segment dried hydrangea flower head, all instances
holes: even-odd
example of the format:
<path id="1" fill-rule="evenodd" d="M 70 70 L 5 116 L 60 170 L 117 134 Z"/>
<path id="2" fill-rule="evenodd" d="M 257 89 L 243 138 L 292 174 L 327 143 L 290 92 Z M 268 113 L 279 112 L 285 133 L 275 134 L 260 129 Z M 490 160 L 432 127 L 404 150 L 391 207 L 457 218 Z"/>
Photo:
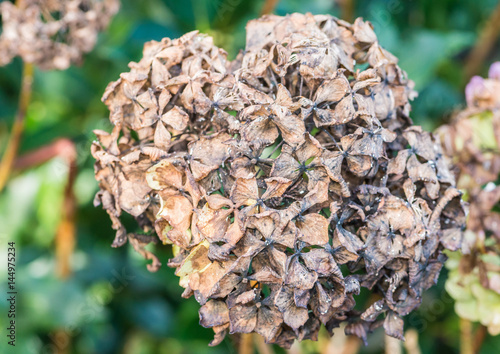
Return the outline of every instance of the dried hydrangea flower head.
<path id="1" fill-rule="evenodd" d="M 2 17 L 2 29 L 0 37 L 0 65 L 6 65 L 16 56 L 20 56 L 26 62 L 35 64 L 43 70 L 57 69 L 62 70 L 67 69 L 71 64 L 80 63 L 83 54 L 91 51 L 97 40 L 98 32 L 106 28 L 112 16 L 119 10 L 119 0 L 19 0 L 15 5 L 11 2 L 5 1 L 0 4 L 0 10 Z"/>
<path id="2" fill-rule="evenodd" d="M 98 132 L 99 142 L 94 143 L 97 176 L 101 186 L 97 201 L 102 202 L 118 231 L 115 246 L 124 243 L 127 233 L 119 221 L 121 210 L 133 214 L 145 235 L 128 234 L 134 246 L 156 265 L 160 262 L 142 247 L 148 242 L 172 243 L 175 257 L 168 264 L 175 268 L 186 298 L 193 295 L 200 304 L 200 324 L 215 331 L 214 345 L 220 343 L 227 333 L 260 333 L 267 342 L 289 347 L 294 340 L 316 339 L 321 323 L 330 331 L 346 321 L 346 332 L 365 339 L 369 331 L 383 325 L 387 334 L 402 339 L 404 316 L 420 305 L 422 292 L 435 282 L 444 261 L 443 248 L 455 250 L 461 246 L 461 230 L 465 216 L 448 164 L 433 136 L 412 125 L 409 101 L 414 97 L 413 84 L 397 65 L 397 59 L 380 46 L 370 24 L 359 19 L 353 25 L 330 16 L 293 14 L 285 17 L 267 16 L 247 23 L 247 48 L 232 62 L 226 62 L 224 53 L 212 45 L 210 38 L 191 33 L 177 40 L 146 45 L 143 60 L 109 87 L 104 97 L 116 129 L 110 134 Z M 372 290 L 373 301 L 361 310 L 354 309 L 361 286 Z M 171 122 L 187 122 L 173 134 L 165 116 L 173 115 Z"/>
<path id="3" fill-rule="evenodd" d="M 498 183 L 500 170 L 500 61 L 492 65 L 489 72 L 489 78 L 473 77 L 466 88 L 467 107 L 458 113 L 450 125 L 439 128 L 438 132 L 441 136 L 446 153 L 452 158 L 456 166 L 457 186 L 465 191 L 465 197 L 469 203 L 469 215 L 467 221 L 466 239 L 462 248 L 462 255 L 455 253 L 446 266 L 450 269 L 450 275 L 446 283 L 446 289 L 456 301 L 455 309 L 461 317 L 474 321 L 479 321 L 486 326 L 492 335 L 500 334 L 500 198 L 500 187 Z"/>

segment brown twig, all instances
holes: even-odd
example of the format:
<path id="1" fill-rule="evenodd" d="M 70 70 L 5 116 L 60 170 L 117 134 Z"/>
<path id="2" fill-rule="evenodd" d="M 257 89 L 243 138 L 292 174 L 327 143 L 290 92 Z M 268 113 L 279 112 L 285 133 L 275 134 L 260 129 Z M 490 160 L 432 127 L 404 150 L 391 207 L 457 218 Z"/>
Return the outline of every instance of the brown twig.
<path id="1" fill-rule="evenodd" d="M 65 189 L 60 222 L 56 234 L 56 259 L 58 276 L 62 279 L 68 278 L 72 272 L 70 261 L 75 247 L 76 235 L 75 219 L 76 213 L 76 202 L 73 188 L 77 173 L 76 156 L 76 149 L 72 158 L 67 161 L 69 169 L 68 174 L 68 180 Z"/>
<path id="2" fill-rule="evenodd" d="M 21 89 L 18 106 L 18 110 L 7 146 L 0 165 L 0 192 L 2 191 L 6 184 L 10 174 L 14 160 L 15 160 L 24 128 L 26 112 L 31 98 L 33 78 L 34 67 L 32 64 L 24 62 L 23 69 Z"/>
<path id="3" fill-rule="evenodd" d="M 478 38 L 478 40 L 468 56 L 465 63 L 465 73 L 467 81 L 474 75 L 477 74 L 488 54 L 491 50 L 496 41 L 500 32 L 500 1 L 487 21 Z"/>
<path id="4" fill-rule="evenodd" d="M 74 144 L 71 140 L 64 138 L 60 138 L 52 143 L 25 154 L 15 159 L 12 170 L 22 170 L 40 165 L 56 157 L 62 157 L 67 162 L 68 162 L 76 158 L 76 149 Z"/>
<path id="5" fill-rule="evenodd" d="M 279 1 L 280 0 L 265 0 L 264 4 L 261 10 L 260 16 L 273 13 L 275 8 L 277 5 Z"/>
<path id="6" fill-rule="evenodd" d="M 473 354 L 474 352 L 473 348 L 472 331 L 472 323 L 468 320 L 461 318 L 460 319 L 460 354 Z"/>

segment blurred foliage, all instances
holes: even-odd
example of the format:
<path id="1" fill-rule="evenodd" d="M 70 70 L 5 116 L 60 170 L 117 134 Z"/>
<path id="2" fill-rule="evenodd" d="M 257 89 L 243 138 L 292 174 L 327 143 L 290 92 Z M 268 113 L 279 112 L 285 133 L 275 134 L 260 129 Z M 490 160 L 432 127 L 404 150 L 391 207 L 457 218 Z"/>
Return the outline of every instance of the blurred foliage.
<path id="1" fill-rule="evenodd" d="M 216 44 L 224 47 L 232 58 L 243 47 L 245 39 L 245 22 L 259 14 L 263 1 L 225 0 L 123 0 L 121 10 L 82 65 L 62 72 L 36 72 L 33 97 L 28 112 L 21 153 L 36 149 L 61 137 L 71 138 L 77 145 L 79 170 L 75 190 L 78 202 L 77 247 L 72 259 L 74 275 L 64 283 L 55 277 L 54 236 L 59 220 L 63 189 L 68 171 L 62 160 L 55 159 L 43 165 L 14 175 L 7 188 L 0 196 L 0 251 L 5 261 L 7 242 L 15 241 L 17 246 L 18 329 L 15 353 L 56 353 L 56 345 L 64 345 L 56 331 L 63 329 L 71 338 L 69 353 L 169 353 L 236 353 L 234 343 L 228 338 L 218 347 L 208 348 L 213 332 L 198 326 L 197 304 L 194 299 L 185 300 L 172 269 L 165 266 L 156 274 L 148 273 L 143 259 L 126 246 L 119 249 L 109 248 L 114 235 L 109 218 L 102 209 L 93 207 L 92 202 L 97 186 L 93 176 L 93 160 L 89 153 L 94 129 L 111 130 L 106 107 L 99 101 L 106 85 L 127 70 L 128 61 L 139 60 L 144 41 L 166 37 L 174 38 L 196 28 L 215 37 Z M 491 0 L 459 0 L 355 0 L 355 15 L 372 21 L 382 45 L 400 58 L 400 65 L 415 82 L 420 96 L 414 101 L 412 117 L 417 124 L 433 129 L 449 118 L 454 109 L 463 105 L 463 63 L 497 1 Z M 444 289 L 444 271 L 438 285 L 426 294 L 421 310 L 406 317 L 406 328 L 417 328 L 422 352 L 458 352 L 458 317 L 453 311 L 453 302 Z M 18 59 L 6 67 L 0 68 L 0 151 L 4 150 L 16 110 L 20 84 L 22 64 Z M 332 0 L 281 0 L 275 12 L 281 15 L 293 12 L 329 13 L 340 17 L 342 9 Z M 371 337 L 369 346 L 361 349 L 365 353 L 383 353 L 383 333 L 377 330 Z M 482 353 L 493 353 L 500 345 L 500 339 L 488 337 L 483 344 Z M 499 49 L 490 53 L 482 69 L 500 57 Z M 0 293 L 6 293 L 6 272 L 1 272 Z M 7 305 L 2 294 L 0 316 L 6 319 Z M 2 325 L 0 351 L 5 353 L 5 329 Z M 303 352 L 314 353 L 316 346 L 306 344 Z M 164 265 L 171 255 L 159 249 Z M 369 297 L 366 291 L 361 297 Z M 283 351 L 273 348 L 277 354 Z"/>

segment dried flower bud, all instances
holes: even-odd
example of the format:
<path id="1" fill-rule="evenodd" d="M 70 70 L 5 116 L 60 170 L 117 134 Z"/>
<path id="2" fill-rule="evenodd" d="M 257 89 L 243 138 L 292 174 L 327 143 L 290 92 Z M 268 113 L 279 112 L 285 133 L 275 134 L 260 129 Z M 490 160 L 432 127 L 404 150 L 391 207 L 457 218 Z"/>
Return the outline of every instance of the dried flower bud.
<path id="1" fill-rule="evenodd" d="M 64 0 L 60 1 L 48 0 L 21 0 L 17 5 L 5 0 L 0 6 L 0 10 L 2 17 L 2 31 L 0 37 L 0 67 L 7 64 L 18 54 L 24 61 L 35 64 L 43 70 L 57 69 L 62 70 L 67 69 L 70 65 L 81 61 L 82 54 L 91 51 L 97 40 L 98 32 L 106 28 L 112 16 L 119 10 L 119 0 Z"/>
<path id="2" fill-rule="evenodd" d="M 461 317 L 474 321 L 479 321 L 486 326 L 492 335 L 500 334 L 500 250 L 500 215 L 498 207 L 500 200 L 500 186 L 497 185 L 500 172 L 500 78 L 497 73 L 500 63 L 496 62 L 491 66 L 488 80 L 474 77 L 466 88 L 468 107 L 457 114 L 450 125 L 443 126 L 438 129 L 446 154 L 450 156 L 457 167 L 455 171 L 458 187 L 464 191 L 465 198 L 469 204 L 469 215 L 467 221 L 466 237 L 462 249 L 462 255 L 455 253 L 446 265 L 451 270 L 445 288 L 456 301 L 455 309 Z"/>
<path id="3" fill-rule="evenodd" d="M 403 338 L 403 317 L 419 306 L 423 291 L 434 284 L 445 259 L 441 249 L 459 249 L 465 215 L 448 164 L 433 136 L 412 125 L 409 101 L 414 97 L 413 84 L 397 65 L 397 58 L 381 48 L 370 24 L 359 19 L 352 25 L 331 16 L 294 14 L 285 17 L 266 16 L 248 23 L 247 49 L 229 64 L 223 51 L 213 46 L 210 38 L 192 32 L 175 41 L 151 42 L 145 46 L 143 59 L 109 86 L 104 96 L 115 129 L 111 134 L 97 132 L 99 142 L 95 142 L 96 176 L 102 186 L 96 200 L 108 211 L 118 232 L 114 245 L 124 244 L 127 234 L 119 219 L 122 210 L 136 217 L 140 227 L 148 234 L 154 229 L 160 241 L 173 244 L 174 257 L 168 264 L 175 268 L 186 298 L 193 294 L 200 304 L 200 324 L 215 330 L 214 346 L 228 333 L 260 333 L 267 342 L 289 347 L 294 340 L 316 339 L 321 323 L 330 331 L 347 321 L 346 331 L 366 339 L 367 332 L 383 324 L 387 335 Z M 361 286 L 378 295 L 377 301 L 360 311 L 354 308 Z M 158 261 L 140 242 L 132 244 L 146 257 Z M 136 241 L 137 234 L 129 234 L 129 239 Z"/>

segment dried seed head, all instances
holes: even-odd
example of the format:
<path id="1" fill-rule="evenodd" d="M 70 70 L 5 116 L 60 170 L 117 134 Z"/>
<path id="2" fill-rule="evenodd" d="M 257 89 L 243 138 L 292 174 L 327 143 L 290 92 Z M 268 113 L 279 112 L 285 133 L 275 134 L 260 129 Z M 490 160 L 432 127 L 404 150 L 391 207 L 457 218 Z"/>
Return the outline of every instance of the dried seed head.
<path id="1" fill-rule="evenodd" d="M 97 40 L 98 32 L 106 28 L 112 16 L 119 10 L 119 0 L 64 0 L 60 1 L 48 0 L 21 0 L 17 5 L 5 0 L 0 6 L 0 10 L 2 17 L 2 31 L 0 37 L 0 66 L 6 65 L 16 56 L 20 56 L 24 61 L 35 64 L 43 70 L 57 69 L 62 70 L 67 69 L 70 65 L 81 61 L 83 53 L 91 51 Z"/>
<path id="2" fill-rule="evenodd" d="M 465 197 L 469 204 L 469 213 L 461 255 L 457 253 L 446 263 L 451 272 L 446 284 L 447 291 L 457 302 L 455 309 L 461 317 L 474 321 L 478 321 L 487 326 L 490 333 L 494 335 L 500 334 L 500 327 L 496 318 L 500 317 L 500 311 L 495 311 L 500 303 L 500 215 L 498 207 L 500 200 L 500 187 L 497 182 L 500 171 L 500 79 L 498 74 L 500 62 L 492 65 L 489 72 L 489 78 L 473 77 L 466 88 L 467 107 L 456 114 L 451 124 L 443 126 L 438 129 L 446 154 L 454 161 L 458 187 L 464 191 Z"/>
<path id="3" fill-rule="evenodd" d="M 423 292 L 435 282 L 445 258 L 441 253 L 442 248 L 459 249 L 465 215 L 447 161 L 434 137 L 411 124 L 409 101 L 414 97 L 413 84 L 397 65 L 397 59 L 380 47 L 370 24 L 359 19 L 352 25 L 333 17 L 295 14 L 284 17 L 266 16 L 247 24 L 247 48 L 231 63 L 226 62 L 224 51 L 214 47 L 210 38 L 192 32 L 179 39 L 147 43 L 142 61 L 130 65 L 132 70 L 107 87 L 103 100 L 109 106 L 115 130 L 110 134 L 99 131 L 93 150 L 96 160 L 96 176 L 102 186 L 96 200 L 108 211 L 118 232 L 114 245 L 124 244 L 127 234 L 119 219 L 122 210 L 135 216 L 142 230 L 157 234 L 162 243 L 173 243 L 175 257 L 168 264 L 175 268 L 186 297 L 193 295 L 201 305 L 200 323 L 215 330 L 214 346 L 227 334 L 257 332 L 268 341 L 288 348 L 295 339 L 316 339 L 321 323 L 330 331 L 348 320 L 346 331 L 363 337 L 383 322 L 387 334 L 402 339 L 402 317 L 419 306 Z M 354 309 L 361 286 L 379 295 L 380 300 L 360 312 Z M 155 256 L 144 250 L 144 240 L 131 243 L 147 258 L 153 258 L 152 268 L 159 263 Z M 459 235 L 453 244 L 444 236 L 454 232 Z M 128 234 L 129 239 L 136 240 L 138 235 Z"/>

